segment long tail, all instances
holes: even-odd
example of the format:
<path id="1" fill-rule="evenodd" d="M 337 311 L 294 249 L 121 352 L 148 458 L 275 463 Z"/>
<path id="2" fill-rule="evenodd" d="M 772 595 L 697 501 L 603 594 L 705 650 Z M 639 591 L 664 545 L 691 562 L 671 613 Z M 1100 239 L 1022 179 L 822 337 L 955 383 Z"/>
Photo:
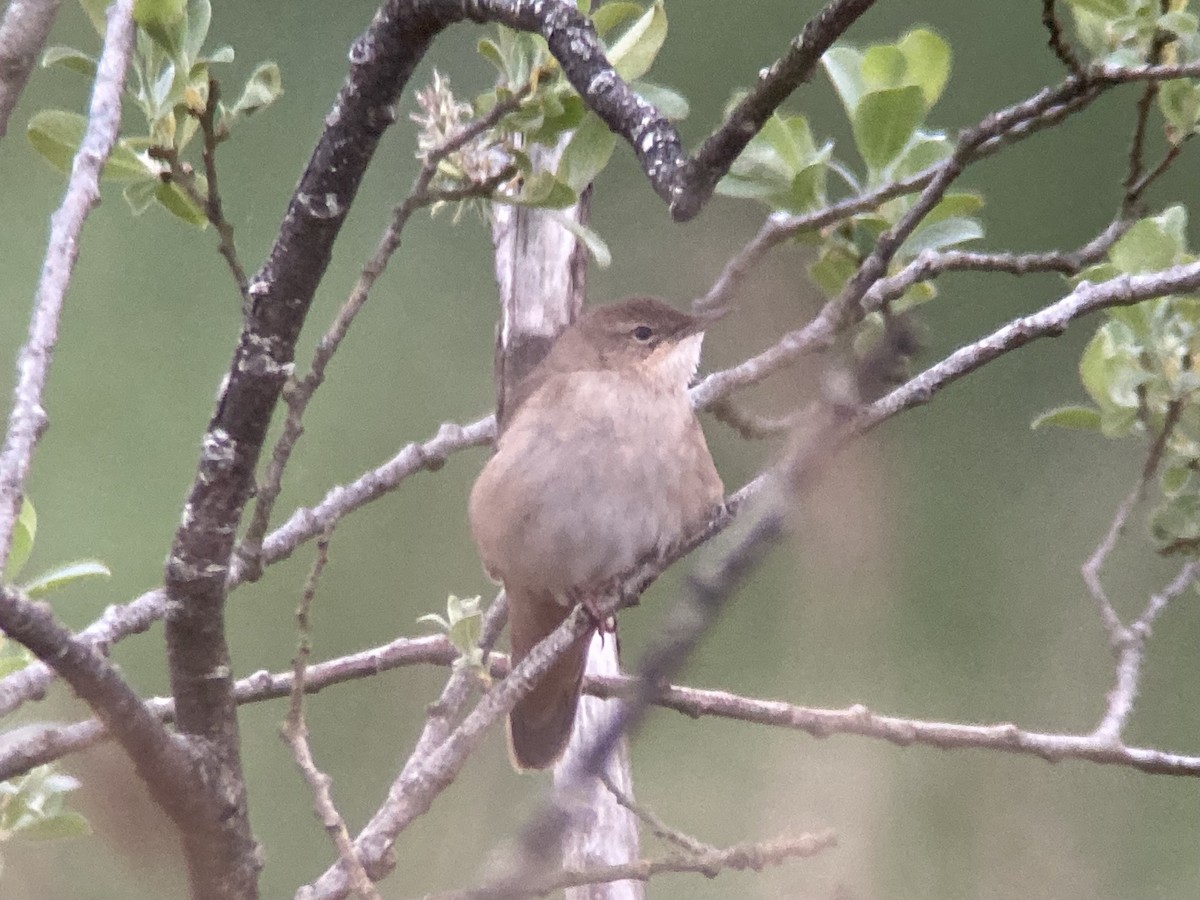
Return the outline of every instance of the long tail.
<path id="1" fill-rule="evenodd" d="M 567 649 L 510 713 L 508 731 L 510 755 L 514 767 L 520 770 L 545 768 L 553 764 L 562 754 L 569 740 L 578 703 L 590 635 L 586 634 Z M 509 596 L 510 639 L 514 666 L 527 656 L 530 650 L 564 621 L 571 609 L 549 597 Z"/>

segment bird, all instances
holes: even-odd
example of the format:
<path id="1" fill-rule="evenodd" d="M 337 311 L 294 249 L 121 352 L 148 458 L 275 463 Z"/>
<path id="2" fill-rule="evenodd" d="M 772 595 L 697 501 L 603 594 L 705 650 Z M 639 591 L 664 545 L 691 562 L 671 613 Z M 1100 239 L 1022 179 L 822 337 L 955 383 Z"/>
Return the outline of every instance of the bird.
<path id="1" fill-rule="evenodd" d="M 566 619 L 577 601 L 597 600 L 597 590 L 651 554 L 659 555 L 706 524 L 723 501 L 724 489 L 687 391 L 699 364 L 703 332 L 716 316 L 686 314 L 655 298 L 637 297 L 587 310 L 561 333 L 544 358 L 513 390 L 494 452 L 475 481 L 469 500 L 470 528 L 488 576 L 502 584 L 508 597 L 511 657 L 514 666 Z M 510 759 L 518 770 L 545 769 L 561 756 L 571 735 L 591 631 L 579 637 L 511 711 L 508 721 Z"/>

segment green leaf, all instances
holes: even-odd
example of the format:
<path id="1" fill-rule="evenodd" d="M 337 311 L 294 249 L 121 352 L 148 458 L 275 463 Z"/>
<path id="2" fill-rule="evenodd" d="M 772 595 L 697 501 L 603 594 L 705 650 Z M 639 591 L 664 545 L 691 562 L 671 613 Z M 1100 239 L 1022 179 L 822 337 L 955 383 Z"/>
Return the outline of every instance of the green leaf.
<path id="1" fill-rule="evenodd" d="M 42 110 L 32 117 L 27 127 L 27 136 L 34 149 L 56 168 L 64 172 L 70 172 L 73 158 L 82 140 L 86 127 L 86 120 L 79 114 L 62 110 Z"/>
<path id="2" fill-rule="evenodd" d="M 852 124 L 855 142 L 865 162 L 874 170 L 880 170 L 897 157 L 905 147 L 923 118 L 925 111 L 922 90 L 915 86 L 870 92 L 862 97 L 853 115 Z"/>
<path id="3" fill-rule="evenodd" d="M 918 130 L 900 160 L 891 170 L 891 176 L 897 180 L 920 173 L 930 167 L 945 161 L 953 151 L 953 144 L 944 133 L 933 134 Z"/>
<path id="4" fill-rule="evenodd" d="M 106 27 L 106 11 L 109 5 L 109 0 L 80 0 L 80 3 L 87 15 L 97 33 L 101 36 L 105 35 Z"/>
<path id="5" fill-rule="evenodd" d="M 635 93 L 648 102 L 655 106 L 658 111 L 670 121 L 681 121 L 687 118 L 690 113 L 690 107 L 687 99 L 680 93 L 671 88 L 638 80 L 632 87 Z"/>
<path id="6" fill-rule="evenodd" d="M 236 59 L 234 50 L 231 46 L 223 45 L 210 53 L 199 56 L 195 58 L 195 62 L 200 63 L 231 63 Z"/>
<path id="7" fill-rule="evenodd" d="M 186 21 L 184 15 L 186 7 L 186 0 L 136 0 L 134 10 L 134 19 L 144 32 L 173 59 L 178 59 L 184 46 Z"/>
<path id="8" fill-rule="evenodd" d="M 919 282 L 909 287 L 892 305 L 893 311 L 899 313 L 909 310 L 933 300 L 937 295 L 937 290 L 931 282 Z"/>
<path id="9" fill-rule="evenodd" d="M 14 672 L 19 671 L 25 668 L 30 664 L 31 660 L 18 656 L 0 656 L 0 677 L 5 677 Z"/>
<path id="10" fill-rule="evenodd" d="M 861 64 L 861 74 L 869 91 L 903 86 L 907 68 L 907 59 L 898 47 L 888 44 L 870 46 L 863 54 Z"/>
<path id="11" fill-rule="evenodd" d="M 160 183 L 155 187 L 155 199 L 168 211 L 186 223 L 202 228 L 207 227 L 208 221 L 205 212 L 193 202 L 179 186 L 172 182 Z M 205 182 L 200 176 L 196 176 L 198 191 L 206 192 Z"/>
<path id="12" fill-rule="evenodd" d="M 436 625 L 444 631 L 449 632 L 451 625 L 443 616 L 435 613 L 431 613 L 420 616 L 415 620 L 419 623 L 428 623 Z"/>
<path id="13" fill-rule="evenodd" d="M 982 238 L 984 233 L 981 223 L 976 219 L 968 217 L 952 215 L 929 224 L 922 224 L 904 243 L 897 254 L 904 256 L 915 256 L 925 250 L 938 250 L 968 241 Z"/>
<path id="14" fill-rule="evenodd" d="M 782 116 L 777 113 L 767 119 L 759 133 L 760 137 L 773 149 L 782 164 L 782 171 L 793 176 L 806 162 L 803 150 L 797 138 L 798 131 L 786 126 Z M 807 133 L 807 126 L 805 122 L 801 133 Z M 807 143 L 810 148 L 812 143 L 810 134 Z"/>
<path id="15" fill-rule="evenodd" d="M 825 196 L 825 188 L 828 169 L 827 164 L 823 161 L 805 167 L 799 171 L 793 179 L 786 208 L 793 213 L 804 212 L 824 203 Z"/>
<path id="16" fill-rule="evenodd" d="M 185 32 L 183 40 L 183 50 L 185 57 L 189 60 L 194 61 L 198 59 L 209 31 L 211 20 L 211 7 L 210 0 L 188 0 L 186 9 Z"/>
<path id="17" fill-rule="evenodd" d="M 1098 329 L 1082 355 L 1079 366 L 1081 379 L 1089 395 L 1102 412 L 1101 431 L 1107 437 L 1119 437 L 1131 433 L 1137 425 L 1138 388 L 1152 377 L 1138 365 L 1138 348 L 1129 343 L 1130 331 L 1116 322 L 1110 322 Z"/>
<path id="18" fill-rule="evenodd" d="M 1153 512 L 1150 521 L 1151 531 L 1156 540 L 1165 543 L 1173 543 L 1177 541 L 1193 542 L 1200 537 L 1200 497 L 1192 493 L 1186 493 L 1173 498 Z"/>
<path id="19" fill-rule="evenodd" d="M 1187 38 L 1196 34 L 1200 26 L 1200 21 L 1195 14 L 1177 10 L 1168 12 L 1160 16 L 1157 21 L 1158 27 L 1181 38 Z"/>
<path id="20" fill-rule="evenodd" d="M 573 217 L 551 209 L 550 215 L 584 244 L 600 268 L 607 268 L 611 263 L 612 258 L 610 250 L 599 234 Z"/>
<path id="21" fill-rule="evenodd" d="M 501 75 L 507 75 L 507 67 L 501 50 L 497 43 L 487 38 L 479 39 L 477 46 L 477 51 L 487 60 L 493 64 Z"/>
<path id="22" fill-rule="evenodd" d="M 149 23 L 171 24 L 181 19 L 187 6 L 186 0 L 135 0 L 134 11 L 134 18 L 137 24 L 144 26 Z"/>
<path id="23" fill-rule="evenodd" d="M 56 168 L 64 172 L 69 172 L 74 158 L 86 130 L 86 119 L 81 115 L 63 110 L 42 110 L 32 117 L 27 127 L 27 136 L 34 149 Z M 101 174 L 105 181 L 127 181 L 143 179 L 153 172 L 122 140 L 114 148 Z"/>
<path id="24" fill-rule="evenodd" d="M 1185 463 L 1175 463 L 1164 468 L 1159 480 L 1160 489 L 1165 496 L 1172 497 L 1182 492 L 1192 479 L 1192 470 L 1190 465 Z"/>
<path id="25" fill-rule="evenodd" d="M 67 810 L 52 816 L 35 820 L 17 831 L 21 838 L 36 840 L 60 839 L 86 836 L 92 833 L 91 826 L 85 817 L 78 812 Z"/>
<path id="26" fill-rule="evenodd" d="M 86 559 L 62 565 L 42 574 L 23 586 L 23 590 L 31 597 L 41 597 L 58 590 L 76 581 L 92 578 L 111 578 L 111 571 L 100 560 Z"/>
<path id="27" fill-rule="evenodd" d="M 809 266 L 809 275 L 821 290 L 828 296 L 836 296 L 842 289 L 848 280 L 857 270 L 860 259 L 850 249 L 839 242 L 831 242 L 822 247 L 817 260 Z"/>
<path id="28" fill-rule="evenodd" d="M 562 209 L 570 206 L 578 201 L 578 195 L 571 187 L 558 180 L 552 173 L 543 171 L 535 173 L 526 179 L 520 192 L 514 196 L 496 195 L 492 198 L 494 202 L 502 202 L 534 208 L 553 209 Z"/>
<path id="29" fill-rule="evenodd" d="M 4 571 L 4 581 L 10 581 L 16 577 L 27 561 L 32 552 L 37 530 L 37 516 L 33 505 L 27 498 L 23 498 L 21 508 L 14 527 L 8 559 Z"/>
<path id="30" fill-rule="evenodd" d="M 145 179 L 148 175 L 157 177 L 157 170 L 152 168 L 135 152 L 126 139 L 120 139 L 113 148 L 102 172 L 102 179 L 118 182 L 128 182 Z"/>
<path id="31" fill-rule="evenodd" d="M 858 50 L 848 47 L 832 47 L 821 58 L 822 65 L 845 109 L 848 117 L 852 118 L 862 97 L 868 89 L 861 73 L 862 55 Z"/>
<path id="32" fill-rule="evenodd" d="M 980 210 L 984 205 L 984 200 L 981 195 L 969 192 L 947 193 L 923 220 L 922 225 L 930 225 L 953 216 L 970 216 Z"/>
<path id="33" fill-rule="evenodd" d="M 1089 11 L 1105 18 L 1113 19 L 1126 15 L 1129 11 L 1129 5 L 1127 0 L 1068 0 L 1071 6 L 1081 10 Z"/>
<path id="34" fill-rule="evenodd" d="M 479 644 L 482 617 L 479 610 L 478 597 L 460 600 L 452 594 L 448 601 L 448 609 L 450 621 L 448 636 L 452 644 L 464 655 L 470 654 Z"/>
<path id="35" fill-rule="evenodd" d="M 595 113 L 589 113 L 572 135 L 562 153 L 557 173 L 557 179 L 572 188 L 577 194 L 582 192 L 606 166 L 614 150 L 616 137 Z"/>
<path id="36" fill-rule="evenodd" d="M 615 28 L 633 20 L 642 14 L 643 10 L 637 3 L 629 2 L 609 2 L 600 7 L 591 16 L 593 25 L 599 35 L 603 36 Z"/>
<path id="37" fill-rule="evenodd" d="M 581 98 L 574 93 L 559 99 L 558 104 L 562 111 L 551 117 L 545 116 L 544 107 L 538 107 L 541 117 L 536 128 L 519 129 L 510 125 L 511 117 L 504 119 L 503 126 L 512 130 L 523 130 L 529 140 L 549 145 L 554 144 L 563 133 L 579 126 L 583 119 L 587 109 Z"/>
<path id="38" fill-rule="evenodd" d="M 273 62 L 265 62 L 259 64 L 248 79 L 241 95 L 231 111 L 231 117 L 250 116 L 272 104 L 283 93 L 280 68 Z"/>
<path id="39" fill-rule="evenodd" d="M 1101 426 L 1101 412 L 1093 407 L 1073 405 L 1050 410 L 1038 416 L 1031 424 L 1031 428 L 1035 430 L 1045 427 L 1056 427 L 1079 430 L 1099 431 Z"/>
<path id="40" fill-rule="evenodd" d="M 784 189 L 778 179 L 770 179 L 753 175 L 745 175 L 730 173 L 721 179 L 716 188 L 716 193 L 733 198 L 766 201 L 777 196 Z"/>
<path id="41" fill-rule="evenodd" d="M 1130 274 L 1162 270 L 1173 265 L 1181 249 L 1176 238 L 1165 231 L 1162 222 L 1156 218 L 1138 220 L 1113 246 L 1109 252 L 1110 261 L 1123 273 Z"/>
<path id="42" fill-rule="evenodd" d="M 904 36 L 897 44 L 906 61 L 906 76 L 909 82 L 920 87 L 924 98 L 926 108 L 931 108 L 940 96 L 949 77 L 951 65 L 951 49 L 947 42 L 938 35 L 925 29 L 915 29 Z"/>
<path id="43" fill-rule="evenodd" d="M 1200 89 L 1191 81 L 1179 79 L 1167 82 L 1160 86 L 1157 97 L 1158 104 L 1165 118 L 1176 132 L 1171 136 L 1174 143 L 1178 143 L 1195 130 L 1200 114 Z"/>
<path id="44" fill-rule="evenodd" d="M 149 178 L 141 181 L 132 182 L 123 189 L 123 195 L 133 215 L 139 216 L 145 212 L 156 199 L 155 193 L 161 181 L 157 178 Z"/>
<path id="45" fill-rule="evenodd" d="M 662 0 L 655 0 L 654 4 L 613 44 L 608 53 L 609 63 L 626 82 L 639 78 L 648 71 L 665 40 L 667 32 L 667 20 Z"/>
<path id="46" fill-rule="evenodd" d="M 46 50 L 42 57 L 41 64 L 44 69 L 58 64 L 67 69 L 89 77 L 94 77 L 97 69 L 97 59 L 83 52 L 67 46 L 52 46 Z"/>

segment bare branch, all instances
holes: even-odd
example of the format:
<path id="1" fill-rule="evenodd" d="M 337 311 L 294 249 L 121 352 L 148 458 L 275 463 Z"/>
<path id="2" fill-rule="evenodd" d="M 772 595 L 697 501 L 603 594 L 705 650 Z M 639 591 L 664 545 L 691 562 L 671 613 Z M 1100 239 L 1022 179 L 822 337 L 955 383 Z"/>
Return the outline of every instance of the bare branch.
<path id="1" fill-rule="evenodd" d="M 1031 755 L 1055 762 L 1073 759 L 1132 768 L 1150 774 L 1200 777 L 1200 756 L 1179 754 L 1146 747 L 1127 747 L 1097 736 L 1027 731 L 1009 722 L 987 725 L 936 722 L 874 713 L 859 705 L 840 710 L 815 708 L 688 686 L 666 685 L 655 694 L 652 703 L 692 718 L 713 717 L 804 732 L 818 738 L 845 734 L 885 740 L 900 746 L 920 745 L 944 749 L 980 749 Z M 458 653 L 442 635 L 418 638 L 399 638 L 385 645 L 309 666 L 304 684 L 305 694 L 413 665 L 451 666 Z M 0 738 L 0 782 L 21 774 L 34 767 L 83 750 L 111 737 L 101 722 L 90 720 L 63 725 L 29 726 Z M 295 684 L 292 670 L 277 673 L 259 672 L 236 682 L 236 695 L 240 705 L 289 697 Z M 629 697 L 637 682 L 631 676 L 585 678 L 584 691 L 599 698 Z M 1182 573 L 1166 590 L 1153 596 L 1131 628 L 1148 630 L 1166 605 L 1176 597 Z M 148 708 L 167 722 L 173 718 L 173 705 L 167 697 L 145 701 Z M 508 658 L 496 653 L 489 662 L 490 676 L 499 679 L 508 676 Z M 446 693 L 430 707 L 441 718 Z M 442 719 L 441 739 L 426 743 L 437 744 L 449 733 L 448 719 Z M 1196 578 L 1196 566 L 1189 566 L 1188 577 Z"/>
<path id="2" fill-rule="evenodd" d="M 366 900 L 379 900 L 379 896 L 356 853 L 346 825 L 333 800 L 331 787 L 332 779 L 317 767 L 310 745 L 304 711 L 305 682 L 311 653 L 311 633 L 310 614 L 320 577 L 327 563 L 330 536 L 328 532 L 317 541 L 317 552 L 303 589 L 296 615 L 300 635 L 293 665 L 293 676 L 288 713 L 281 730 L 281 737 L 291 747 L 294 759 L 313 795 L 316 812 L 348 872 L 351 889 Z"/>
<path id="3" fill-rule="evenodd" d="M 601 779 L 606 789 L 610 791 L 620 805 L 631 812 L 647 825 L 655 836 L 691 854 L 699 854 L 715 851 L 715 846 L 703 842 L 668 825 L 648 807 L 638 803 L 622 791 L 606 774 Z"/>
<path id="4" fill-rule="evenodd" d="M 1042 253 L 993 253 L 962 251 L 923 251 L 910 263 L 894 275 L 879 279 L 869 290 L 861 302 L 864 311 L 873 311 L 901 296 L 916 283 L 931 280 L 946 272 L 955 271 L 991 272 L 1021 276 L 1037 272 L 1053 272 L 1070 276 L 1077 275 L 1085 268 L 1101 261 L 1112 246 L 1134 224 L 1131 220 L 1118 218 L 1096 237 L 1080 248 L 1069 252 L 1053 251 Z"/>
<path id="5" fill-rule="evenodd" d="M 1139 685 L 1145 646 L 1154 621 L 1167 605 L 1194 584 L 1200 575 L 1200 562 L 1191 562 L 1183 566 L 1177 576 L 1164 590 L 1152 596 L 1142 614 L 1128 627 L 1120 626 L 1112 634 L 1113 650 L 1116 661 L 1115 683 L 1108 696 L 1105 713 L 1094 734 L 1098 740 L 1119 743 L 1125 726 L 1132 712 Z"/>
<path id="6" fill-rule="evenodd" d="M 91 99 L 86 130 L 74 160 L 62 202 L 51 218 L 49 239 L 35 297 L 27 339 L 17 358 L 17 378 L 3 448 L 0 452 L 0 572 L 8 558 L 14 525 L 20 510 L 25 484 L 37 443 L 48 424 L 43 395 L 57 338 L 58 324 L 80 246 L 80 237 L 86 217 L 99 200 L 99 174 L 115 143 L 120 123 L 120 101 L 133 43 L 132 0 L 118 0 L 108 10 L 108 24 Z"/>
<path id="7" fill-rule="evenodd" d="M 1038 338 L 1061 335 L 1072 321 L 1099 310 L 1118 305 L 1130 305 L 1155 297 L 1176 293 L 1190 293 L 1200 288 L 1200 262 L 1149 274 L 1121 276 L 1098 284 L 1082 283 L 1065 297 L 1032 314 L 1014 319 L 985 337 L 960 348 L 884 397 L 868 406 L 854 418 L 853 431 L 859 433 L 873 428 L 903 411 L 928 402 L 943 388 L 992 361 Z"/>
<path id="8" fill-rule="evenodd" d="M 10 0 L 0 23 L 0 140 L 6 136 L 8 121 L 49 34 L 62 0 Z"/>
<path id="9" fill-rule="evenodd" d="M 516 898 L 545 896 L 565 888 L 626 880 L 646 881 L 658 874 L 673 872 L 697 872 L 711 878 L 725 871 L 759 871 L 768 866 L 780 864 L 790 859 L 811 857 L 838 844 L 836 834 L 831 830 L 792 839 L 784 838 L 756 843 L 746 843 L 696 854 L 676 854 L 652 860 L 642 860 L 629 864 L 577 870 L 565 869 L 523 885 L 498 885 L 426 895 L 425 900 L 512 900 Z"/>
<path id="10" fill-rule="evenodd" d="M 674 217 L 681 221 L 693 217 L 709 198 L 717 183 L 740 153 L 778 107 L 800 84 L 808 80 L 824 52 L 864 13 L 874 4 L 875 0 L 832 0 L 807 24 L 799 37 L 792 42 L 787 53 L 759 75 L 757 83 L 732 111 L 723 126 L 705 141 L 692 160 L 683 167 L 683 183 L 670 200 Z"/>

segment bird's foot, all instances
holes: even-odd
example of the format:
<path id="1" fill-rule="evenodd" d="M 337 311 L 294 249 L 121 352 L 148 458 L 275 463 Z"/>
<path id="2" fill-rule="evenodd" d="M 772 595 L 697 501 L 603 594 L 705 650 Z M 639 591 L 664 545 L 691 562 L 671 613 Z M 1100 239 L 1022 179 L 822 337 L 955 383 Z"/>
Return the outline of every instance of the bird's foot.
<path id="1" fill-rule="evenodd" d="M 601 607 L 603 596 L 581 590 L 574 590 L 569 593 L 571 601 L 581 606 L 592 620 L 593 624 L 603 641 L 604 635 L 616 633 L 616 615 L 606 613 Z"/>

